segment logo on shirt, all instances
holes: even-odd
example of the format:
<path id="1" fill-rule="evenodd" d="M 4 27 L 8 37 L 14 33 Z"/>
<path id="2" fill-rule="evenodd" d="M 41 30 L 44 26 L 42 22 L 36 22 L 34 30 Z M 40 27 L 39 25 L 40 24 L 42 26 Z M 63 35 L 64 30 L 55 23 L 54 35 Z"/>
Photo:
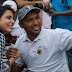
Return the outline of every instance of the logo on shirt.
<path id="1" fill-rule="evenodd" d="M 26 6 L 26 9 L 30 9 L 30 6 Z"/>
<path id="2" fill-rule="evenodd" d="M 42 49 L 38 49 L 37 52 L 40 56 L 42 53 Z"/>

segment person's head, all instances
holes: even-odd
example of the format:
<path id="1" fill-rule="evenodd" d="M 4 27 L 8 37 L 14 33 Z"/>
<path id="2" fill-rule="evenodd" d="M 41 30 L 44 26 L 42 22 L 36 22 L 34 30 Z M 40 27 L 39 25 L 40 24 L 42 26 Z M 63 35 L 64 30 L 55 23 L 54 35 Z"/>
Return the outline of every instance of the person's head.
<path id="1" fill-rule="evenodd" d="M 14 16 L 14 20 L 18 19 L 17 18 L 17 13 L 18 15 L 17 11 L 18 12 L 17 8 L 17 4 L 13 1 L 9 0 L 7 1 L 5 1 L 2 5 L 2 6 L 9 5 L 15 12 Z"/>
<path id="2" fill-rule="evenodd" d="M 27 5 L 25 6 L 19 10 L 18 15 L 19 20 L 21 23 L 21 27 L 23 27 L 27 33 L 28 34 L 37 36 L 39 33 L 41 29 L 41 20 L 39 14 L 39 13 L 41 10 L 39 8 L 31 6 L 32 5 Z"/>
<path id="3" fill-rule="evenodd" d="M 12 32 L 12 28 L 14 24 L 13 15 L 14 17 L 14 12 L 12 8 L 10 6 L 6 5 L 4 6 L 0 6 L 0 32 L 3 32 L 1 33 L 6 34 Z"/>

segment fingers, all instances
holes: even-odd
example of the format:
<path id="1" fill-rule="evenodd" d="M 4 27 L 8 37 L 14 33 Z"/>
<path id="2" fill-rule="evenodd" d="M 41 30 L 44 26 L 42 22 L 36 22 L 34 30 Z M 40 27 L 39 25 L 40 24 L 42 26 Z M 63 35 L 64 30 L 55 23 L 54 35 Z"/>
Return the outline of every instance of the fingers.
<path id="1" fill-rule="evenodd" d="M 16 58 L 18 56 L 16 55 L 11 55 L 7 56 L 8 58 L 8 59 L 12 57 L 12 58 Z"/>
<path id="2" fill-rule="evenodd" d="M 6 52 L 17 52 L 18 49 L 16 48 L 11 48 Z"/>
<path id="3" fill-rule="evenodd" d="M 55 11 L 51 9 L 48 11 L 54 12 L 55 12 Z"/>
<path id="4" fill-rule="evenodd" d="M 49 10 L 50 13 L 49 16 L 56 16 L 57 14 L 57 12 L 53 10 Z"/>
<path id="5" fill-rule="evenodd" d="M 20 51 L 18 49 L 17 53 L 17 57 L 20 57 Z"/>
<path id="6" fill-rule="evenodd" d="M 7 52 L 6 56 L 7 56 L 8 59 L 12 57 L 16 59 L 19 58 L 20 54 L 19 50 L 16 48 L 10 48 Z"/>

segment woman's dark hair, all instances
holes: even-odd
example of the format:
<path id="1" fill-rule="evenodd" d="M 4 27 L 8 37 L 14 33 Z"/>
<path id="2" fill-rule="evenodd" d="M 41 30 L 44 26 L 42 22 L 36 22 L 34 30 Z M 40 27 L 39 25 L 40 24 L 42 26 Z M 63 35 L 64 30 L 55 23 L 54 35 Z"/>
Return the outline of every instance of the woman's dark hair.
<path id="1" fill-rule="evenodd" d="M 13 10 L 10 6 L 11 5 L 7 5 L 3 6 L 0 6 L 0 19 L 4 13 L 8 10 L 10 10 L 13 14 L 13 16 L 15 12 Z"/>
<path id="2" fill-rule="evenodd" d="M 13 16 L 15 12 L 14 11 L 10 6 L 11 5 L 7 5 L 3 6 L 0 6 L 0 19 L 4 13 L 8 10 L 10 10 L 13 14 Z M 3 31 L 1 30 L 0 30 L 1 33 Z"/>

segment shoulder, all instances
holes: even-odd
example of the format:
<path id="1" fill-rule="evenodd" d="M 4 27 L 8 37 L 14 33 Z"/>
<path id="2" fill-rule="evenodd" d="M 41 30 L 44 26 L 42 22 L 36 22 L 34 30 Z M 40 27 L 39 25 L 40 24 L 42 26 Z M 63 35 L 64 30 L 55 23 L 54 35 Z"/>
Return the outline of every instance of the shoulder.
<path id="1" fill-rule="evenodd" d="M 20 35 L 15 44 L 16 45 L 17 43 L 17 45 L 21 44 L 26 37 L 26 34 L 21 34 L 23 35 Z"/>
<path id="2" fill-rule="evenodd" d="M 21 40 L 26 37 L 26 34 L 21 34 L 23 35 L 20 35 L 18 39 L 22 39 Z"/>
<path id="3" fill-rule="evenodd" d="M 51 36 L 49 37 L 55 38 L 61 36 L 63 34 L 64 36 L 65 33 L 69 33 L 70 31 L 66 29 L 63 29 L 58 28 L 54 29 L 45 29 L 45 30 L 44 34 L 48 37 Z"/>

